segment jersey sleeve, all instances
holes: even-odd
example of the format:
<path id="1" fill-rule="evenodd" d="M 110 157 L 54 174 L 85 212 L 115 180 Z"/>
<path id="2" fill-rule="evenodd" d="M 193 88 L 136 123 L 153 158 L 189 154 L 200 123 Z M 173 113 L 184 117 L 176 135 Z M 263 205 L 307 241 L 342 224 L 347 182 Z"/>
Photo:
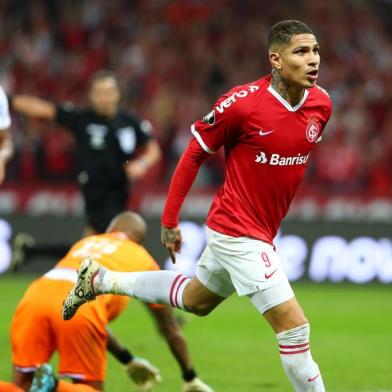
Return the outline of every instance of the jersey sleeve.
<path id="1" fill-rule="evenodd" d="M 326 110 L 325 119 L 325 123 L 324 128 L 325 126 L 328 122 L 332 114 L 333 108 L 333 104 L 332 100 L 329 100 Z"/>
<path id="2" fill-rule="evenodd" d="M 195 122 L 191 127 L 191 132 L 201 146 L 207 153 L 212 154 L 219 150 L 221 146 L 228 144 L 234 141 L 239 134 L 241 127 L 242 116 L 235 89 L 235 88 L 219 98 L 213 106 L 212 110 L 202 119 Z"/>
<path id="3" fill-rule="evenodd" d="M 7 97 L 3 89 L 3 88 L 0 87 L 0 131 L 9 128 L 11 124 L 11 120 L 9 110 L 8 102 Z"/>
<path id="4" fill-rule="evenodd" d="M 55 121 L 59 124 L 74 132 L 76 132 L 81 118 L 81 114 L 80 110 L 75 109 L 71 103 L 62 104 L 57 106 L 56 111 L 56 116 Z"/>
<path id="5" fill-rule="evenodd" d="M 173 174 L 172 177 L 169 188 L 161 219 L 161 224 L 167 228 L 173 228 L 178 226 L 178 218 L 181 207 L 196 177 L 201 164 L 207 159 L 209 155 L 200 145 L 196 139 L 192 139 L 183 153 Z"/>
<path id="6" fill-rule="evenodd" d="M 323 105 L 323 109 L 322 114 L 323 112 L 323 117 L 321 123 L 321 131 L 315 143 L 319 143 L 322 139 L 322 135 L 327 124 L 331 116 L 333 107 L 333 103 L 327 91 L 318 85 L 316 86 L 322 94 L 323 100 L 325 101 Z"/>

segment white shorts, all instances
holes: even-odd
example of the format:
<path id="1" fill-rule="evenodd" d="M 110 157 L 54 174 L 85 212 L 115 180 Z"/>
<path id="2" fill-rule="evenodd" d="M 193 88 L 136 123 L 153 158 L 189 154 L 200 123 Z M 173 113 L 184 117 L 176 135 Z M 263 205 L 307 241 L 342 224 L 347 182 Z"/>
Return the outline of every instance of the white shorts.
<path id="1" fill-rule="evenodd" d="M 262 241 L 246 237 L 232 237 L 215 231 L 207 227 L 207 245 L 198 263 L 196 276 L 201 283 L 210 290 L 220 296 L 226 298 L 236 291 L 239 296 L 247 295 L 252 298 L 252 303 L 263 313 L 269 309 L 292 298 L 294 294 L 278 257 L 272 245 Z"/>

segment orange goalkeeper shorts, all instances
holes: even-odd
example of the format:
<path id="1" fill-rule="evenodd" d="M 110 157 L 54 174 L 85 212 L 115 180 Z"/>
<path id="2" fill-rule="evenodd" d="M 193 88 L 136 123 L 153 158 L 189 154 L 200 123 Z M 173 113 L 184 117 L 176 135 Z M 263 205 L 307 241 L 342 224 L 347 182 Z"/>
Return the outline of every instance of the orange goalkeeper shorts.
<path id="1" fill-rule="evenodd" d="M 72 282 L 64 280 L 54 280 L 43 277 L 35 281 L 30 285 L 18 306 L 14 315 L 11 326 L 12 358 L 14 366 L 20 371 L 25 372 L 33 371 L 38 365 L 48 362 L 55 351 L 59 352 L 59 374 L 65 376 L 88 381 L 103 381 L 105 376 L 107 335 L 105 327 L 107 323 L 107 316 L 105 308 L 99 301 L 94 301 L 82 306 L 72 320 L 64 321 L 61 316 L 62 303 L 72 286 Z"/>

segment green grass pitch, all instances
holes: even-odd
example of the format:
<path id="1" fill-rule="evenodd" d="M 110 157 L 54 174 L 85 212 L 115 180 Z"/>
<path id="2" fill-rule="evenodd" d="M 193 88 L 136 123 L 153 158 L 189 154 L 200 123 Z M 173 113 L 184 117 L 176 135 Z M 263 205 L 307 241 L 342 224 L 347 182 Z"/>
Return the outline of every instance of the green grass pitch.
<path id="1" fill-rule="evenodd" d="M 328 392 L 351 392 L 392 391 L 392 287 L 377 285 L 366 286 L 296 283 L 293 287 L 312 325 L 312 335 L 311 342 L 313 355 L 322 370 Z M 274 334 L 246 298 L 233 296 L 206 318 L 187 315 L 183 331 L 187 339 L 195 366 L 200 376 L 218 392 L 292 391 L 281 368 Z M 179 370 L 164 341 L 156 332 L 153 322 L 144 308 L 134 300 L 125 313 L 111 325 L 114 332 L 135 354 L 149 359 L 160 368 L 163 380 L 154 390 L 164 392 L 180 391 L 181 380 Z M 9 380 L 11 374 L 9 332 L 9 325 L 13 310 L 32 277 L 7 275 L 0 278 L 0 380 Z M 110 356 L 108 363 L 106 391 L 119 392 L 133 389 L 121 366 Z"/>

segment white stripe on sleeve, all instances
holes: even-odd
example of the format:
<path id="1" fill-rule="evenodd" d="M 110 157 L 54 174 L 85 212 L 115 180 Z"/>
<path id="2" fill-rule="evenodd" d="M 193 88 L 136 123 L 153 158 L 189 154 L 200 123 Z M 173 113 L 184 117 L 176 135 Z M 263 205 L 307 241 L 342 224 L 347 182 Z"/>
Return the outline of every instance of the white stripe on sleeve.
<path id="1" fill-rule="evenodd" d="M 210 154 L 214 154 L 215 152 L 208 147 L 202 139 L 201 135 L 199 133 L 196 129 L 194 124 L 192 124 L 191 129 L 192 134 L 193 134 L 198 142 L 205 152 L 209 153 Z"/>

